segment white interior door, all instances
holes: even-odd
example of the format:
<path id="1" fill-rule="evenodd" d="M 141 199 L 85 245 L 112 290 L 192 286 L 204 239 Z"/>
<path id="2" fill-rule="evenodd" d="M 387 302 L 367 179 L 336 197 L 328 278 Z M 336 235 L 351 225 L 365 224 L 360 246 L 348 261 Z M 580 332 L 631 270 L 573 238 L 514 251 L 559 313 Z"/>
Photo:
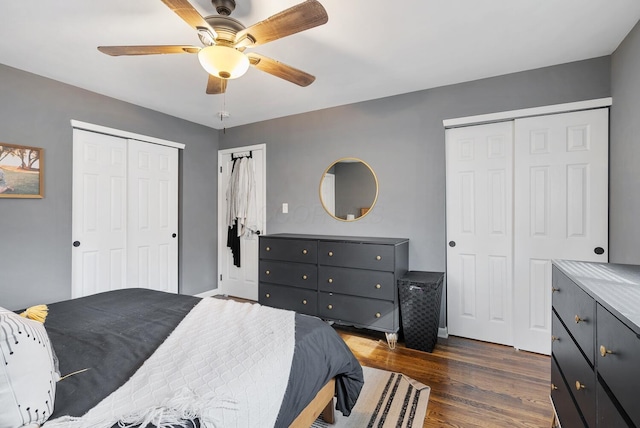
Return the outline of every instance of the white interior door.
<path id="1" fill-rule="evenodd" d="M 266 145 L 262 144 L 219 151 L 218 159 L 219 169 L 218 192 L 218 229 L 219 233 L 218 264 L 219 277 L 218 290 L 221 294 L 257 301 L 258 297 L 258 272 L 259 246 L 258 231 L 262 234 L 266 234 Z M 234 265 L 232 252 L 227 245 L 228 227 L 226 219 L 227 206 L 226 193 L 233 165 L 232 156 L 248 155 L 251 151 L 254 168 L 257 221 L 257 228 L 255 232 L 250 232 L 240 239 L 240 249 L 241 259 L 240 268 Z"/>
<path id="2" fill-rule="evenodd" d="M 178 287 L 178 171 L 178 149 L 170 147 L 133 140 L 128 140 L 129 161 L 128 166 L 128 208 L 129 222 L 127 246 L 128 252 L 128 287 L 138 287 L 178 293 Z"/>
<path id="3" fill-rule="evenodd" d="M 515 175 L 514 278 L 515 348 L 546 354 L 551 352 L 551 260 L 564 259 L 603 262 L 608 262 L 608 108 L 515 120 Z"/>
<path id="4" fill-rule="evenodd" d="M 73 166 L 72 221 L 73 244 L 72 255 L 72 298 L 126 287 L 127 245 L 127 139 L 74 129 L 73 134 Z"/>
<path id="5" fill-rule="evenodd" d="M 446 158 L 447 257 L 447 309 L 449 334 L 509 345 L 513 342 L 512 319 L 512 171 L 513 125 L 511 121 L 446 130 Z"/>

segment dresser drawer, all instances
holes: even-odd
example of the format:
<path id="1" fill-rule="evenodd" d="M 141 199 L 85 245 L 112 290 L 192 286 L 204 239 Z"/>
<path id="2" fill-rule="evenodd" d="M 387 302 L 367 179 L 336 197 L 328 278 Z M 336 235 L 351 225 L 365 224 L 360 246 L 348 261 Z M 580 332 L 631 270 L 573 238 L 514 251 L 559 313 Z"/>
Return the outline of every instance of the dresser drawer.
<path id="1" fill-rule="evenodd" d="M 575 404 L 570 391 L 560 372 L 557 364 L 554 358 L 551 358 L 551 397 L 554 408 L 558 417 L 567 428 L 580 427 L 586 426 Z"/>
<path id="2" fill-rule="evenodd" d="M 303 288 L 316 289 L 317 279 L 317 266 L 312 264 L 294 263 L 260 260 L 260 267 L 259 278 L 260 282 L 267 282 L 276 284 L 287 285 Z"/>
<path id="3" fill-rule="evenodd" d="M 598 426 L 601 427 L 613 428 L 620 427 L 626 427 L 633 426 L 626 422 L 624 418 L 620 413 L 612 400 L 607 393 L 604 387 L 598 381 L 597 386 L 597 406 Z"/>
<path id="4" fill-rule="evenodd" d="M 312 240 L 283 239 L 264 237 L 260 237 L 260 248 L 259 255 L 260 259 L 277 260 L 317 264 L 317 242 Z"/>
<path id="5" fill-rule="evenodd" d="M 604 381 L 636 426 L 640 426 L 640 406 L 638 400 L 638 391 L 640 383 L 640 340 L 637 335 L 606 309 L 598 304 L 597 309 L 598 322 L 597 333 L 598 355 L 597 359 L 598 365 L 598 372 Z M 606 353 L 604 358 L 602 352 Z"/>
<path id="6" fill-rule="evenodd" d="M 317 316 L 317 292 L 312 290 L 282 286 L 271 284 L 267 284 L 259 283 L 259 303 L 263 305 L 283 309 L 291 310 L 300 313 Z"/>
<path id="7" fill-rule="evenodd" d="M 339 242 L 326 241 L 319 242 L 318 251 L 318 262 L 322 265 L 388 271 L 394 271 L 395 260 L 394 259 L 394 252 L 395 246 L 389 245 L 349 243 Z"/>
<path id="8" fill-rule="evenodd" d="M 394 274 L 391 272 L 385 272 L 366 270 L 324 266 L 320 266 L 318 273 L 319 282 L 318 285 L 319 291 L 323 291 L 388 300 L 393 301 L 395 294 L 395 287 Z"/>
<path id="9" fill-rule="evenodd" d="M 358 326 L 365 326 L 372 329 L 390 332 L 397 332 L 395 317 L 394 304 L 388 301 L 343 295 L 333 293 L 319 292 L 318 311 L 318 315 L 322 318 L 332 319 L 341 322 Z"/>
<path id="10" fill-rule="evenodd" d="M 595 301 L 585 292 L 581 289 L 571 280 L 562 273 L 558 271 L 553 274 L 553 307 L 586 356 L 592 366 L 594 365 L 595 346 L 594 342 L 595 334 Z"/>
<path id="11" fill-rule="evenodd" d="M 582 354 L 576 344 L 571 338 L 560 322 L 556 314 L 554 312 L 552 322 L 553 336 L 557 338 L 553 343 L 553 355 L 576 402 L 588 426 L 595 427 L 596 419 L 596 383 L 595 374 L 592 368 Z"/>

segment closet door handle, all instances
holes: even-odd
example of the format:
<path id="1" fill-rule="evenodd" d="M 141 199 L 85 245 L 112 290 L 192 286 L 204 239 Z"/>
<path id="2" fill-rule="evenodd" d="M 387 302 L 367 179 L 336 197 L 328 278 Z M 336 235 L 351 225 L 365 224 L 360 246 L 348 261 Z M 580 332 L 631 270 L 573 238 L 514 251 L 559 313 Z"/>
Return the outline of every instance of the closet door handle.
<path id="1" fill-rule="evenodd" d="M 177 236 L 176 232 L 175 234 L 174 232 L 172 235 L 172 238 L 176 238 Z"/>
<path id="2" fill-rule="evenodd" d="M 597 247 L 594 249 L 594 253 L 598 255 L 600 255 L 604 254 L 605 250 L 601 247 Z"/>
<path id="3" fill-rule="evenodd" d="M 75 247 L 79 247 L 81 245 L 80 241 L 74 241 L 72 245 Z"/>
<path id="4" fill-rule="evenodd" d="M 448 245 L 453 248 L 454 247 L 456 246 L 456 242 L 454 241 L 449 241 Z"/>

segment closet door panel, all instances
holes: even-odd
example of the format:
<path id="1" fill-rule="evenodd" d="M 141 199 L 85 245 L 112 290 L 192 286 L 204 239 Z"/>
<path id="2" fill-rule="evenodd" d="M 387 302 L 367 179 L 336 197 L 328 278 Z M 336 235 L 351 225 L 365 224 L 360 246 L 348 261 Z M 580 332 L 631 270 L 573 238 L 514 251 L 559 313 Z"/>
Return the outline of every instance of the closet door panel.
<path id="1" fill-rule="evenodd" d="M 512 344 L 512 162 L 513 132 L 512 121 L 485 125 L 446 130 L 447 180 L 447 306 L 449 334 L 504 344 Z"/>
<path id="2" fill-rule="evenodd" d="M 515 346 L 520 349 L 547 354 L 551 352 L 551 259 L 561 259 L 608 262 L 608 109 L 583 111 L 515 120 L 514 229 L 514 282 Z"/>
<path id="3" fill-rule="evenodd" d="M 129 154 L 128 184 L 129 190 L 129 229 L 128 238 L 129 258 L 128 281 L 129 287 L 140 287 L 173 292 L 177 292 L 177 205 L 178 149 L 134 140 L 129 140 L 128 148 Z"/>

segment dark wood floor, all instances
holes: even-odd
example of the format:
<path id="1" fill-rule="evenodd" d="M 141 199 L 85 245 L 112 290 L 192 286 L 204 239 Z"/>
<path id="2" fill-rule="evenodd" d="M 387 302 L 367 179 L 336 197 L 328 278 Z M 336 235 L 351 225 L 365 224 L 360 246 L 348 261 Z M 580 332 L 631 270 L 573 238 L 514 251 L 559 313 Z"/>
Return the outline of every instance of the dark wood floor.
<path id="1" fill-rule="evenodd" d="M 431 387 L 429 402 L 424 427 L 551 427 L 552 411 L 549 399 L 550 385 L 550 357 L 516 350 L 509 347 L 450 336 L 447 340 L 440 338 L 432 354 L 406 348 L 400 342 L 395 349 L 390 351 L 383 336 L 354 330 L 336 329 L 362 365 L 403 373 Z"/>

